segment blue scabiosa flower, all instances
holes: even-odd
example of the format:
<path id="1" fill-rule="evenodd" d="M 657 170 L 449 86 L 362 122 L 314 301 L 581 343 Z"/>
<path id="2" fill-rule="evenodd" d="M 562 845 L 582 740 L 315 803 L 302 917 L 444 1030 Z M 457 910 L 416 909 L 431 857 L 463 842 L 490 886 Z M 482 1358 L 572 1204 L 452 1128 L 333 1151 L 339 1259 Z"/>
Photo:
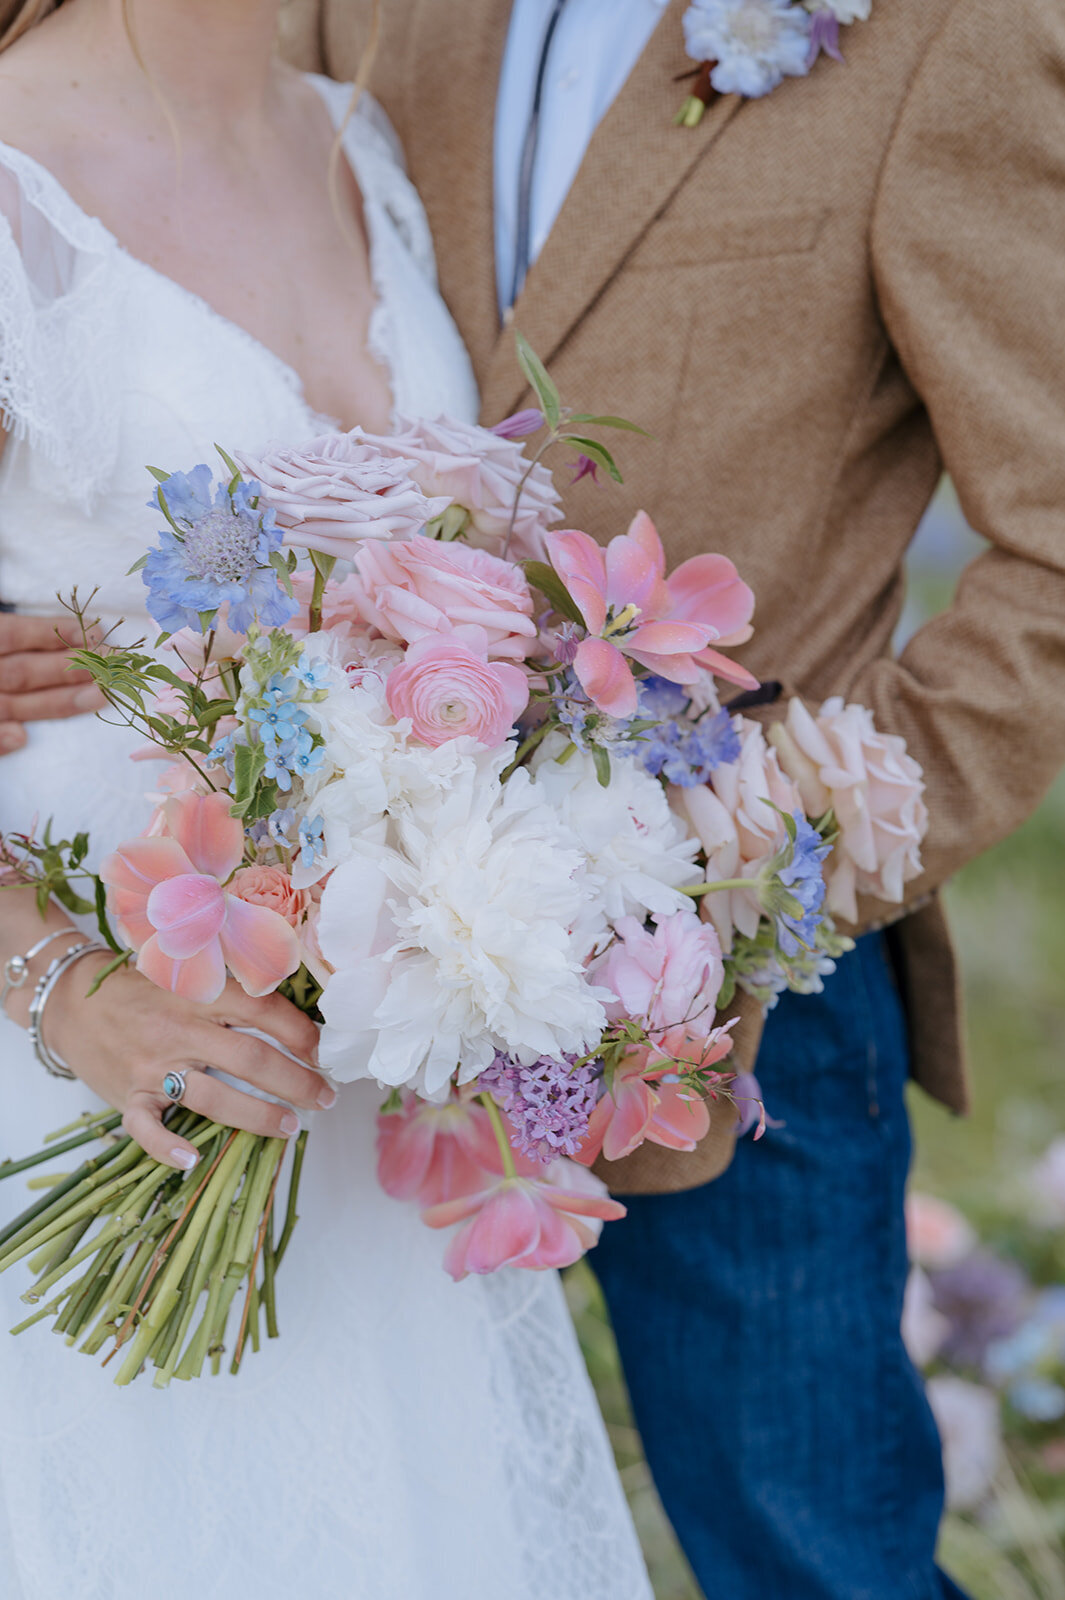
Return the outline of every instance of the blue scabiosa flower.
<path id="1" fill-rule="evenodd" d="M 801 948 L 812 949 L 824 914 L 825 885 L 823 873 L 823 863 L 831 848 L 798 810 L 788 819 L 788 840 L 766 863 L 755 880 L 761 904 L 774 923 L 780 950 L 786 958 L 795 957 Z"/>
<path id="2" fill-rule="evenodd" d="M 214 485 L 210 468 L 202 464 L 189 473 L 175 473 L 161 483 L 150 506 L 157 511 L 164 502 L 170 525 L 158 534 L 158 544 L 146 556 L 142 578 L 149 591 L 147 609 L 161 628 L 170 633 L 187 626 L 201 633 L 209 630 L 221 605 L 228 606 L 228 622 L 235 631 L 246 634 L 255 622 L 265 627 L 283 626 L 297 610 L 296 601 L 285 593 L 269 557 L 280 549 L 282 536 L 271 509 L 255 505 L 260 485 L 240 480 L 231 488 L 226 484 Z"/>

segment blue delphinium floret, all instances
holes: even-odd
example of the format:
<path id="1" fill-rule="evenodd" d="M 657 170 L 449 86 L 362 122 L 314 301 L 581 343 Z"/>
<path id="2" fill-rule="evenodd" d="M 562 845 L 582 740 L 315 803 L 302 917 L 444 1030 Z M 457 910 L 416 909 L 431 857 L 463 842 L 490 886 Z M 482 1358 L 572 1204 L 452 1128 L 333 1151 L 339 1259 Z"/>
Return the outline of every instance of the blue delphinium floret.
<path id="1" fill-rule="evenodd" d="M 671 784 L 681 787 L 695 787 L 705 784 L 716 769 L 738 759 L 742 747 L 731 717 L 725 709 L 694 723 L 685 720 L 665 722 L 645 732 L 637 748 L 641 763 L 652 776 L 662 776 Z"/>
<path id="2" fill-rule="evenodd" d="M 310 870 L 325 855 L 324 822 L 320 814 L 313 817 L 301 819 L 298 831 L 301 864 Z"/>
<path id="3" fill-rule="evenodd" d="M 765 864 L 755 880 L 761 905 L 773 921 L 780 949 L 785 957 L 792 958 L 802 949 L 812 949 L 824 914 L 825 885 L 823 863 L 831 848 L 799 810 L 788 820 L 788 840 Z"/>
<path id="4" fill-rule="evenodd" d="M 254 503 L 260 491 L 257 482 L 214 485 L 210 468 L 201 464 L 188 473 L 174 473 L 160 485 L 149 506 L 158 511 L 163 500 L 171 525 L 159 532 L 157 545 L 146 556 L 142 578 L 148 589 L 147 609 L 162 629 L 172 633 L 185 626 L 202 633 L 211 627 L 221 605 L 226 604 L 228 624 L 238 633 L 247 633 L 255 622 L 266 628 L 284 625 L 295 613 L 298 603 L 284 591 L 269 557 L 280 549 L 282 537 L 271 509 Z"/>

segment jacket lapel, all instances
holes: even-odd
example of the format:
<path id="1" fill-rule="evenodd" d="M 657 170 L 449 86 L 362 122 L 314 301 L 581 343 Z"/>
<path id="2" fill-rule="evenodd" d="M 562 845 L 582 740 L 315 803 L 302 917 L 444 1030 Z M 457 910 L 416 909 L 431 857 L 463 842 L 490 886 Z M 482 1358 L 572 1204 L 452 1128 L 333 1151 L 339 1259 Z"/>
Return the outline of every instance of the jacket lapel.
<path id="1" fill-rule="evenodd" d="M 597 129 L 564 206 L 507 322 L 520 329 L 543 360 L 549 361 L 590 304 L 604 288 L 693 167 L 717 139 L 743 101 L 735 95 L 716 100 L 695 130 L 675 127 L 672 119 L 685 94 L 685 85 L 674 80 L 694 66 L 684 51 L 681 18 L 688 0 L 672 0 L 627 83 Z M 526 391 L 515 361 L 510 327 L 497 337 L 487 364 L 484 358 L 483 325 L 479 323 L 474 359 L 481 382 L 483 413 L 492 419 L 516 408 Z M 491 168 L 489 163 L 489 196 L 486 210 L 491 232 Z M 485 305 L 496 305 L 494 280 L 490 298 L 482 286 Z M 490 238 L 487 261 L 493 261 Z"/>
<path id="2" fill-rule="evenodd" d="M 510 12 L 508 0 L 468 0 L 460 7 L 452 0 L 419 0 L 414 12 L 408 60 L 412 63 L 405 129 L 410 169 L 416 177 L 435 238 L 442 289 L 467 343 L 477 373 L 483 375 L 499 334 L 495 273 L 493 179 L 495 107 Z"/>

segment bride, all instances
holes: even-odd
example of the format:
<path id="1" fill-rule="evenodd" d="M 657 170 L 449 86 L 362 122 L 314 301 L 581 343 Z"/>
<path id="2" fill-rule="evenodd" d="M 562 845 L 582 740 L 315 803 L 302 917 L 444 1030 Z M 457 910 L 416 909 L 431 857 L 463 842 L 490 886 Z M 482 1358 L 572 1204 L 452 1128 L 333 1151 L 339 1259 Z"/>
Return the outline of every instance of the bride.
<path id="1" fill-rule="evenodd" d="M 81 1082 L 46 1075 L 24 1031 L 31 983 L 10 992 L 0 1030 L 0 1128 L 5 1155 L 35 1148 L 42 1134 L 104 1101 L 124 1110 L 127 1129 L 158 1159 L 180 1166 L 190 1152 L 164 1129 L 162 1079 L 170 1066 L 206 1064 L 288 1103 L 267 1102 L 199 1071 L 189 1075 L 188 1105 L 211 1116 L 262 1133 L 291 1135 L 298 1109 L 315 1119 L 299 1229 L 285 1269 L 284 1332 L 235 1377 L 117 1391 L 106 1372 L 37 1329 L 0 1343 L 0 1593 L 8 1600 L 290 1600 L 645 1600 L 651 1592 L 555 1275 L 516 1272 L 454 1285 L 441 1269 L 442 1239 L 376 1187 L 371 1084 L 333 1092 L 314 1070 L 314 1028 L 282 998 L 251 1000 L 231 987 L 215 1006 L 190 1006 L 125 971 L 85 998 L 96 954 L 66 970 L 48 1005 L 48 1044 Z M 363 100 L 348 120 L 351 90 L 286 69 L 273 55 L 277 0 L 0 0 L 0 443 L 0 591 L 25 614 L 54 612 L 56 591 L 100 589 L 93 607 L 127 639 L 149 630 L 139 577 L 122 577 L 149 540 L 147 463 L 177 469 L 212 457 L 213 444 L 297 443 L 325 427 L 387 428 L 393 410 L 475 418 L 477 397 L 463 346 L 436 291 L 426 222 L 379 112 Z M 101 840 L 139 832 L 147 818 L 145 767 L 129 764 L 130 732 L 86 718 L 33 725 L 26 748 L 4 760 L 0 830 L 52 820 L 57 838 L 90 826 Z M 0 896 L 0 961 L 57 935 L 30 963 L 34 978 L 78 933 L 58 906 L 43 925 L 24 890 Z M 19 1268 L 0 1278 L 2 1327 L 24 1317 Z M 16 1179 L 0 1186 L 0 1225 L 27 1203 Z M 230 1026 L 255 1026 L 283 1049 Z"/>

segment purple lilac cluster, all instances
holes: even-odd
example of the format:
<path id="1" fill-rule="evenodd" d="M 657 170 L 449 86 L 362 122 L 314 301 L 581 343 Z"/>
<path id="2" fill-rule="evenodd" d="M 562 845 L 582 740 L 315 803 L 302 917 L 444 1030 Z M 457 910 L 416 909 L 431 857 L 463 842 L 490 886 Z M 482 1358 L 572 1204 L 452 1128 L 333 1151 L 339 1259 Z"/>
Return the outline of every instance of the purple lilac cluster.
<path id="1" fill-rule="evenodd" d="M 597 1102 L 602 1070 L 595 1063 L 574 1066 L 575 1057 L 559 1059 L 543 1058 L 526 1067 L 507 1055 L 497 1054 L 493 1064 L 479 1076 L 479 1088 L 489 1091 L 512 1123 L 520 1153 L 547 1164 L 560 1157 L 576 1155 L 587 1134 L 589 1120 Z"/>

